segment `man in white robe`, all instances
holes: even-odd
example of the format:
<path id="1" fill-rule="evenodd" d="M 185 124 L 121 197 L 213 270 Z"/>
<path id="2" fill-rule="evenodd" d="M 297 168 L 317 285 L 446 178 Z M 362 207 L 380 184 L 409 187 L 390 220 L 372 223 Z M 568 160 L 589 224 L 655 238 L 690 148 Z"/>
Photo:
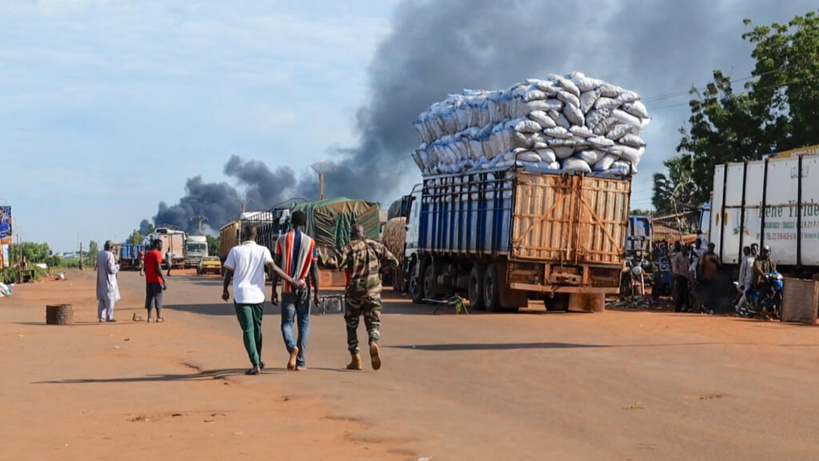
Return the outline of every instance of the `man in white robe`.
<path id="1" fill-rule="evenodd" d="M 103 252 L 99 253 L 97 263 L 97 274 L 96 297 L 98 301 L 98 318 L 99 322 L 115 322 L 114 313 L 115 302 L 121 299 L 117 279 L 117 275 L 121 266 L 117 263 L 115 255 L 111 252 L 113 245 L 110 240 L 105 242 Z"/>

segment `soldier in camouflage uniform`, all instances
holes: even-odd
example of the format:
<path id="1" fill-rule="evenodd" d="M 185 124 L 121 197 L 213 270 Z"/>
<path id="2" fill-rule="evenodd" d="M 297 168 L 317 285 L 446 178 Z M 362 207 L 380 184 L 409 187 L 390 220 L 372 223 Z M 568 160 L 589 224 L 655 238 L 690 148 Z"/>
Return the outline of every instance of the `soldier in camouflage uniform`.
<path id="1" fill-rule="evenodd" d="M 362 313 L 369 338 L 370 355 L 373 369 L 378 370 L 381 365 L 380 353 L 378 345 L 379 338 L 380 314 L 382 307 L 381 293 L 382 289 L 380 272 L 382 265 L 392 269 L 400 264 L 395 257 L 380 243 L 366 238 L 362 225 L 354 225 L 352 231 L 352 241 L 341 251 L 339 266 L 348 270 L 350 280 L 346 290 L 345 320 L 347 329 L 348 345 L 352 359 L 347 368 L 353 370 L 362 370 L 362 362 L 358 345 L 357 329 Z"/>

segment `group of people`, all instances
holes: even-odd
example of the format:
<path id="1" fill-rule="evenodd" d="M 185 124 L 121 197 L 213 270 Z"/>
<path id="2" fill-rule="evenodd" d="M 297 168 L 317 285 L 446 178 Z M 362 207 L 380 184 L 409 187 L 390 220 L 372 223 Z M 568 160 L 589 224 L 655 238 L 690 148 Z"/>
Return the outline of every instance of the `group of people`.
<path id="1" fill-rule="evenodd" d="M 265 366 L 262 357 L 262 324 L 265 300 L 265 271 L 269 274 L 272 284 L 271 301 L 275 306 L 279 301 L 277 289 L 279 278 L 283 281 L 281 301 L 281 331 L 288 357 L 287 370 L 306 371 L 306 351 L 309 334 L 309 324 L 311 301 L 318 304 L 320 283 L 316 242 L 303 232 L 307 219 L 302 211 L 295 211 L 291 218 L 292 230 L 279 238 L 276 244 L 274 257 L 269 249 L 256 243 L 257 231 L 253 226 L 243 227 L 241 244 L 231 249 L 223 265 L 224 269 L 222 300 L 230 300 L 229 287 L 232 281 L 234 306 L 243 334 L 243 340 L 251 365 L 245 374 L 258 375 Z M 380 273 L 383 268 L 397 267 L 398 261 L 382 244 L 367 238 L 363 227 L 355 224 L 352 229 L 351 240 L 340 252 L 339 265 L 347 270 L 348 280 L 345 292 L 345 316 L 348 349 L 352 358 L 346 369 L 359 370 L 363 368 L 357 332 L 360 319 L 363 315 L 369 339 L 369 352 L 372 368 L 377 371 L 381 366 L 381 353 L 378 345 L 380 338 L 380 313 L 382 308 L 381 293 L 382 289 Z M 294 332 L 294 326 L 298 327 L 298 336 Z"/>
<path id="2" fill-rule="evenodd" d="M 97 262 L 96 296 L 98 303 L 98 312 L 97 316 L 99 322 L 117 322 L 114 315 L 115 303 L 121 299 L 117 276 L 120 270 L 120 265 L 113 251 L 113 244 L 110 240 L 105 242 L 102 252 L 98 253 Z M 163 292 L 168 288 L 161 270 L 163 242 L 157 238 L 151 245 L 151 250 L 144 254 L 144 267 L 141 268 L 141 273 L 144 269 L 146 285 L 146 292 L 145 307 L 148 313 L 147 321 L 163 322 L 162 311 Z M 152 317 L 152 309 L 156 311 L 156 316 Z"/>
<path id="3" fill-rule="evenodd" d="M 697 239 L 690 248 L 684 247 L 680 241 L 676 242 L 671 253 L 671 263 L 673 279 L 672 295 L 676 312 L 692 312 L 695 299 L 701 312 L 714 313 L 716 302 L 713 295 L 718 274 L 724 265 L 715 251 L 715 244 L 707 243 L 707 250 L 703 248 L 701 239 Z M 743 306 L 748 292 L 761 288 L 762 284 L 767 283 L 767 274 L 775 270 L 775 263 L 771 260 L 770 247 L 764 246 L 760 252 L 758 243 L 743 247 L 744 257 L 739 270 L 739 285 L 743 287 L 743 294 L 736 308 Z"/>
<path id="4" fill-rule="evenodd" d="M 257 229 L 250 224 L 242 229 L 242 243 L 231 249 L 223 265 L 224 269 L 222 299 L 227 301 L 231 298 L 229 287 L 233 287 L 234 308 L 243 334 L 243 340 L 251 365 L 245 374 L 258 375 L 266 365 L 262 360 L 262 324 L 265 301 L 266 272 L 272 282 L 271 301 L 275 306 L 279 301 L 277 287 L 280 278 L 283 282 L 281 300 L 281 333 L 289 357 L 287 370 L 306 370 L 306 359 L 311 303 L 319 304 L 320 282 L 316 242 L 304 232 L 306 217 L 302 211 L 295 211 L 291 218 L 292 230 L 278 238 L 274 256 L 268 248 L 256 243 Z M 337 259 L 340 267 L 345 269 L 347 277 L 345 293 L 345 320 L 347 331 L 347 344 L 351 357 L 348 369 L 360 371 L 363 367 L 357 332 L 360 319 L 363 315 L 368 336 L 369 352 L 372 368 L 377 371 L 381 367 L 380 336 L 381 290 L 381 270 L 397 267 L 398 261 L 381 243 L 368 239 L 362 226 L 356 225 L 352 227 L 351 242 L 340 251 Z M 114 311 L 115 304 L 120 298 L 117 276 L 120 266 L 112 250 L 113 242 L 107 241 L 98 257 L 97 282 L 98 318 L 100 322 L 115 322 Z M 152 242 L 151 249 L 144 254 L 143 268 L 146 284 L 145 308 L 149 311 L 147 321 L 163 322 L 162 312 L 163 292 L 168 288 L 161 269 L 163 242 L 158 239 Z M 156 310 L 156 317 L 152 316 L 152 309 Z"/>
<path id="5" fill-rule="evenodd" d="M 743 247 L 743 258 L 739 268 L 738 284 L 742 289 L 742 293 L 740 298 L 736 305 L 737 313 L 746 305 L 748 296 L 754 291 L 763 292 L 767 291 L 768 285 L 768 274 L 776 271 L 776 263 L 772 260 L 770 247 L 766 245 L 760 251 L 757 244 Z"/>

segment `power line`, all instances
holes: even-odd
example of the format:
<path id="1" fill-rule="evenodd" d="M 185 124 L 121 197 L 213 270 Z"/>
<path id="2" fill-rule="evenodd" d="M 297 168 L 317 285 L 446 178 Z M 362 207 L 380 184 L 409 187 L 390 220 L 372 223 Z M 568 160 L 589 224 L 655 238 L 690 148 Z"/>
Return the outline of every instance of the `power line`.
<path id="1" fill-rule="evenodd" d="M 688 95 L 692 93 L 704 90 L 707 86 L 707 85 L 700 87 L 694 87 L 688 90 L 674 92 L 643 98 L 642 99 L 643 103 L 656 102 Z M 788 66 L 784 65 L 776 69 L 762 73 L 758 75 L 753 75 L 735 79 L 729 80 L 728 83 L 737 83 L 750 80 L 756 78 L 767 76 L 785 69 Z M 658 107 L 653 110 L 659 109 Z"/>

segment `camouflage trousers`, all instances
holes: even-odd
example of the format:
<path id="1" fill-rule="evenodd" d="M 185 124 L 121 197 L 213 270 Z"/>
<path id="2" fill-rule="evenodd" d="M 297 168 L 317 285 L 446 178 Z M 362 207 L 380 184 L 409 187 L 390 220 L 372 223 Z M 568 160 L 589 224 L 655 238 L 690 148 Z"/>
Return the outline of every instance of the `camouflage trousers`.
<path id="1" fill-rule="evenodd" d="M 359 343 L 357 334 L 360 318 L 363 314 L 365 325 L 369 339 L 369 344 L 376 343 L 380 340 L 380 315 L 382 308 L 382 302 L 380 297 L 347 298 L 345 302 L 345 313 L 344 317 L 346 321 L 348 349 L 355 353 L 359 352 Z"/>

